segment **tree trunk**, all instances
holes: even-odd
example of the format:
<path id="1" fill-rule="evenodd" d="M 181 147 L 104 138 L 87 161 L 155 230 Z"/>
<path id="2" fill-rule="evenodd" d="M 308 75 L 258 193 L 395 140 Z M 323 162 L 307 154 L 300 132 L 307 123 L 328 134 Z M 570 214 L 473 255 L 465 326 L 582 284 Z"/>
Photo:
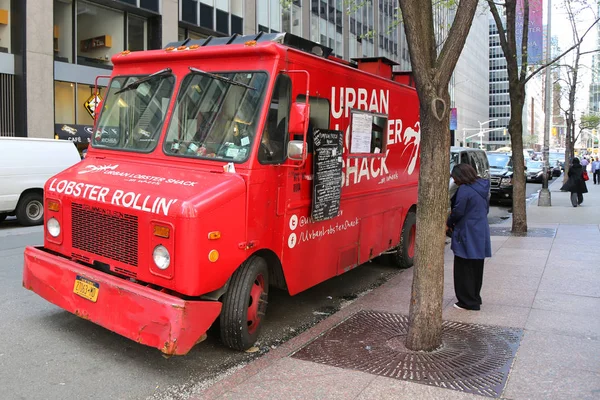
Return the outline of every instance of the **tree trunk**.
<path id="1" fill-rule="evenodd" d="M 432 99 L 437 97 L 433 94 L 421 100 L 420 107 L 421 129 L 421 168 L 419 180 L 417 217 L 416 250 L 409 318 L 410 324 L 405 347 L 415 350 L 430 351 L 441 347 L 442 319 L 442 302 L 443 298 L 445 230 L 448 206 L 448 191 L 450 172 L 448 167 L 450 161 L 448 128 L 449 124 L 449 113 L 447 108 L 441 122 L 434 117 L 431 109 Z M 442 96 L 448 108 L 450 101 L 447 89 Z"/>
<path id="2" fill-rule="evenodd" d="M 511 137 L 512 149 L 513 175 L 513 204 L 512 208 L 513 214 L 512 233 L 527 233 L 527 222 L 525 194 L 525 188 L 526 182 L 524 165 L 525 161 L 523 153 L 523 110 L 525 98 L 525 88 L 523 83 L 510 81 L 510 92 L 511 114 L 509 125 L 509 132 Z"/>

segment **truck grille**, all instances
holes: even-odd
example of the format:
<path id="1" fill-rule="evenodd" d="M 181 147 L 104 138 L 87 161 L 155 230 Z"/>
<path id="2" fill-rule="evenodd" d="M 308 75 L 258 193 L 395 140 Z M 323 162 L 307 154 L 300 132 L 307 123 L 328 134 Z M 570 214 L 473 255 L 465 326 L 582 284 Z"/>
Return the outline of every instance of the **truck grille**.
<path id="1" fill-rule="evenodd" d="M 497 177 L 491 177 L 490 180 L 491 187 L 497 187 L 501 184 L 500 183 L 501 178 Z"/>
<path id="2" fill-rule="evenodd" d="M 77 249 L 123 263 L 134 267 L 138 266 L 138 217 L 133 215 L 109 210 L 98 207 L 73 203 L 71 208 L 72 216 L 72 246 Z"/>

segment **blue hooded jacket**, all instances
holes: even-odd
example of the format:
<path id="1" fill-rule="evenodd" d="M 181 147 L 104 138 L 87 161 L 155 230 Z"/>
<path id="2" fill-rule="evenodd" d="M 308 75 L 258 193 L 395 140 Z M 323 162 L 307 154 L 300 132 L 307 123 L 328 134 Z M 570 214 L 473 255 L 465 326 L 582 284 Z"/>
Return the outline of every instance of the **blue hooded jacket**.
<path id="1" fill-rule="evenodd" d="M 451 248 L 456 256 L 468 259 L 483 259 L 487 257 L 491 257 L 491 246 L 490 231 L 487 216 L 489 209 L 489 205 L 488 198 L 490 185 L 489 181 L 480 178 L 472 184 L 466 184 L 460 185 L 453 201 L 453 205 L 452 210 L 447 222 L 448 227 L 453 228 Z"/>

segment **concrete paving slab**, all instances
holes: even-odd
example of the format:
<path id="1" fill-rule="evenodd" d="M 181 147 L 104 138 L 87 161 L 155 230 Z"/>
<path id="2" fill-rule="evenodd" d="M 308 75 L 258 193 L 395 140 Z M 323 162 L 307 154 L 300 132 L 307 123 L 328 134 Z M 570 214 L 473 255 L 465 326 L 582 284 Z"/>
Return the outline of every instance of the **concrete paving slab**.
<path id="1" fill-rule="evenodd" d="M 530 310 L 528 307 L 521 307 L 492 304 L 487 303 L 483 293 L 482 294 L 483 304 L 480 311 L 459 310 L 454 307 L 452 302 L 443 308 L 443 319 L 448 320 L 469 323 L 520 328 L 524 328 L 526 324 Z"/>
<path id="2" fill-rule="evenodd" d="M 586 370 L 591 372 L 600 373 L 600 358 L 596 356 L 600 353 L 600 341 L 591 339 L 585 339 L 546 332 L 526 331 L 521 341 L 518 353 L 518 360 L 522 369 L 536 371 L 549 370 L 557 368 Z"/>
<path id="3" fill-rule="evenodd" d="M 554 238 L 523 237 L 509 237 L 507 241 L 501 246 L 504 248 L 527 249 L 532 250 L 549 250 L 552 246 L 554 242 Z"/>
<path id="4" fill-rule="evenodd" d="M 565 245 L 561 250 L 553 247 L 548 259 L 550 263 L 560 262 L 562 260 L 569 260 L 580 261 L 584 263 L 588 263 L 595 266 L 600 270 L 600 252 L 592 250 L 591 252 L 588 248 L 579 244 L 568 249 L 569 246 Z M 598 242 L 600 243 L 600 238 L 598 238 Z"/>
<path id="5" fill-rule="evenodd" d="M 368 385 L 376 377 L 373 375 L 290 358 L 282 358 L 269 367 L 245 381 L 243 387 L 237 387 L 222 395 L 219 399 L 303 399 L 338 399 L 343 400 L 356 398 Z"/>
<path id="6" fill-rule="evenodd" d="M 456 400 L 469 400 L 484 399 L 484 397 L 472 394 L 469 394 L 456 391 L 424 385 L 383 377 L 377 377 L 362 391 L 356 399 L 359 400 L 394 400 L 398 399 L 415 400 L 428 400 L 433 399 Z"/>
<path id="7" fill-rule="evenodd" d="M 549 252 L 549 250 L 534 250 L 524 249 L 506 248 L 502 248 L 493 256 L 505 264 L 514 265 L 525 265 L 542 266 L 546 263 Z"/>
<path id="8" fill-rule="evenodd" d="M 550 370 L 541 371 L 527 367 L 523 368 L 520 365 L 518 358 L 513 368 L 508 383 L 502 398 L 511 399 L 529 399 L 552 400 L 597 400 L 600 396 L 600 373 L 585 371 L 577 369 L 569 369 L 559 366 Z"/>
<path id="9" fill-rule="evenodd" d="M 532 309 L 525 325 L 526 331 L 540 331 L 586 339 L 590 338 L 594 340 L 600 340 L 600 315 L 596 314 L 589 314 L 585 316 L 553 311 L 542 310 L 536 309 Z"/>
<path id="10" fill-rule="evenodd" d="M 544 265 L 514 265 L 505 264 L 503 260 L 498 258 L 496 259 L 493 258 L 487 259 L 484 265 L 484 281 L 488 275 L 501 279 L 509 274 L 516 277 L 526 277 L 541 278 L 545 269 Z"/>
<path id="11" fill-rule="evenodd" d="M 490 304 L 507 306 L 524 307 L 528 308 L 532 306 L 536 295 L 536 290 L 528 290 L 493 287 L 492 285 L 484 286 L 481 293 L 482 299 L 486 305 L 492 305 Z"/>
<path id="12" fill-rule="evenodd" d="M 541 276 L 535 276 L 531 275 L 523 276 L 516 275 L 512 272 L 504 273 L 500 271 L 491 269 L 487 270 L 484 268 L 482 291 L 483 294 L 489 289 L 519 290 L 528 291 L 535 291 L 539 286 L 541 280 Z"/>
<path id="13" fill-rule="evenodd" d="M 542 310 L 553 311 L 585 316 L 590 315 L 594 315 L 598 316 L 600 312 L 600 297 L 593 297 L 577 295 L 564 294 L 541 290 L 536 293 L 532 307 L 533 308 Z"/>
<path id="14" fill-rule="evenodd" d="M 566 273 L 561 276 L 560 274 L 553 276 L 546 276 L 542 277 L 539 288 L 540 291 L 553 292 L 562 294 L 566 294 L 595 297 L 600 297 L 600 285 L 597 278 L 590 281 L 589 279 L 581 278 Z"/>

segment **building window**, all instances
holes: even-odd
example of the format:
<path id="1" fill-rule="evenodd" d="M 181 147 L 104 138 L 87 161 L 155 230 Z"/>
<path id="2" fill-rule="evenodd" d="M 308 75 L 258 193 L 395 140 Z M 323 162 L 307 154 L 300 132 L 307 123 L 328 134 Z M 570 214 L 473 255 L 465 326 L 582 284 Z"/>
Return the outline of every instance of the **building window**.
<path id="1" fill-rule="evenodd" d="M 10 0 L 0 0 L 0 53 L 11 53 L 11 25 Z"/>
<path id="2" fill-rule="evenodd" d="M 159 12 L 159 0 L 140 0 L 140 2 L 139 7 L 145 9 L 153 11 L 157 13 Z"/>
<path id="3" fill-rule="evenodd" d="M 73 63 L 73 4 L 55 0 L 54 3 L 54 14 L 53 41 L 54 59 L 57 61 Z"/>
<path id="4" fill-rule="evenodd" d="M 229 14 L 226 12 L 219 9 L 217 9 L 216 12 L 216 31 L 227 35 L 229 34 Z"/>
<path id="5" fill-rule="evenodd" d="M 182 13 L 181 20 L 196 25 L 198 25 L 198 3 L 193 0 L 181 0 L 181 15 Z"/>
<path id="6" fill-rule="evenodd" d="M 77 58 L 77 64 L 81 64 L 96 67 L 111 66 L 111 57 L 116 54 L 124 50 L 125 37 L 124 20 L 124 13 L 120 11 L 109 9 L 81 1 L 77 2 L 77 38 L 76 42 Z"/>
<path id="7" fill-rule="evenodd" d="M 147 49 L 147 24 L 145 19 L 128 14 L 128 26 L 127 30 L 128 44 L 127 49 L 133 51 L 141 51 Z"/>
<path id="8" fill-rule="evenodd" d="M 75 84 L 66 82 L 55 81 L 54 89 L 55 105 L 55 124 L 75 124 Z"/>
<path id="9" fill-rule="evenodd" d="M 231 33 L 243 34 L 243 20 L 242 18 L 232 14 L 231 17 Z"/>
<path id="10" fill-rule="evenodd" d="M 200 4 L 200 26 L 213 30 L 214 29 L 213 16 L 213 7 L 204 4 Z"/>

